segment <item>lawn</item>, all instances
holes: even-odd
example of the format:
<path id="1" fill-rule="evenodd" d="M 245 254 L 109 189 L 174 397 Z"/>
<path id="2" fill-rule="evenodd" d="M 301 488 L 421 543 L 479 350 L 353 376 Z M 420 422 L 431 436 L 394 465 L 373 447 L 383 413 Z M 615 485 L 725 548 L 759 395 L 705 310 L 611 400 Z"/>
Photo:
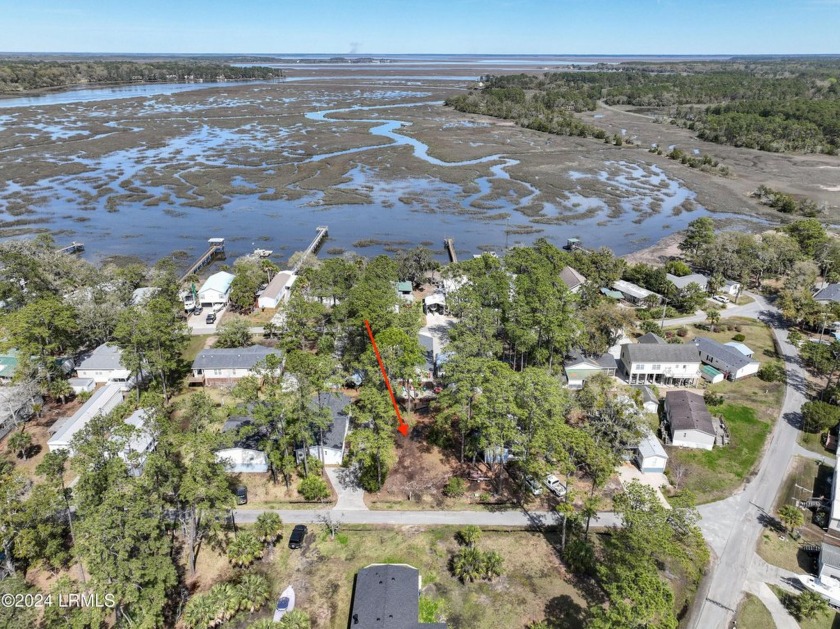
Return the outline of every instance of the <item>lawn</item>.
<path id="1" fill-rule="evenodd" d="M 801 629 L 840 629 L 840 616 L 832 609 L 827 612 L 819 615 L 816 618 L 810 619 L 797 620 Z M 768 585 L 783 604 L 792 596 L 794 596 L 777 586 L 773 585 Z"/>
<path id="2" fill-rule="evenodd" d="M 738 628 L 747 629 L 775 629 L 776 625 L 773 621 L 770 613 L 761 601 L 755 596 L 751 594 L 746 594 L 744 599 L 738 608 L 737 619 Z"/>
<path id="3" fill-rule="evenodd" d="M 728 497 L 754 470 L 771 428 L 771 423 L 756 418 L 756 411 L 751 407 L 728 403 L 720 407 L 710 408 L 711 413 L 722 415 L 731 432 L 731 441 L 727 446 L 717 447 L 710 451 L 668 447 L 668 453 L 670 458 L 669 467 L 672 473 L 677 465 L 685 466 L 686 472 L 683 487 L 695 493 L 698 503 L 705 503 Z"/>
<path id="4" fill-rule="evenodd" d="M 303 551 L 289 551 L 283 543 L 276 549 L 271 571 L 276 591 L 280 591 L 290 583 L 296 588 L 297 607 L 310 613 L 314 629 L 347 629 L 354 579 L 357 570 L 373 563 L 408 563 L 420 570 L 424 596 L 444 600 L 446 620 L 450 629 L 501 627 L 508 629 L 524 628 L 534 621 L 549 619 L 557 629 L 582 627 L 586 608 L 601 601 L 587 598 L 598 590 L 589 586 L 584 594 L 566 575 L 555 550 L 557 535 L 517 531 L 484 531 L 477 545 L 483 550 L 495 550 L 503 556 L 505 574 L 494 582 L 479 582 L 463 585 L 450 574 L 448 564 L 458 546 L 454 538 L 456 528 L 421 529 L 416 527 L 382 528 L 343 528 L 332 541 L 324 528 L 311 526 Z"/>

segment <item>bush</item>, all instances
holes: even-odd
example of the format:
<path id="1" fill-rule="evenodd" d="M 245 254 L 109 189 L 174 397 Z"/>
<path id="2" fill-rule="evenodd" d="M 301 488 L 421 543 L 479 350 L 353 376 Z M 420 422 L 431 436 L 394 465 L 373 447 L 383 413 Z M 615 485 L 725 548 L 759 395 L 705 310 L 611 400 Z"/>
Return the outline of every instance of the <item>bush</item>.
<path id="1" fill-rule="evenodd" d="M 458 531 L 456 535 L 457 540 L 461 545 L 468 546 L 474 546 L 479 540 L 481 536 L 481 529 L 477 526 L 469 525 Z"/>
<path id="2" fill-rule="evenodd" d="M 591 576 L 595 574 L 596 563 L 594 550 L 591 543 L 583 539 L 575 538 L 568 542 L 563 553 L 563 557 L 571 572 L 575 574 Z"/>
<path id="3" fill-rule="evenodd" d="M 299 493 L 308 501 L 320 501 L 329 497 L 330 493 L 325 480 L 319 476 L 311 475 L 303 479 L 298 486 Z"/>
<path id="4" fill-rule="evenodd" d="M 463 496 L 466 491 L 466 482 L 461 477 L 451 477 L 444 487 L 443 492 L 447 497 L 458 498 Z"/>
<path id="5" fill-rule="evenodd" d="M 791 330 L 788 335 L 788 342 L 794 345 L 794 346 L 798 346 L 802 339 L 802 334 L 797 330 Z"/>
<path id="6" fill-rule="evenodd" d="M 704 394 L 704 400 L 707 406 L 719 406 L 723 404 L 724 400 L 723 396 L 714 392 L 711 390 L 706 390 Z"/>
<path id="7" fill-rule="evenodd" d="M 757 373 L 760 380 L 767 382 L 785 382 L 786 378 L 784 366 L 779 361 L 774 361 L 763 364 Z"/>
<path id="8" fill-rule="evenodd" d="M 737 342 L 741 342 L 745 341 L 745 337 L 746 338 L 744 334 L 738 333 L 733 336 L 733 340 Z"/>
<path id="9" fill-rule="evenodd" d="M 686 337 L 688 333 L 688 331 L 685 327 L 681 327 L 676 331 L 677 336 L 682 337 Z"/>
<path id="10" fill-rule="evenodd" d="M 652 332 L 653 333 L 660 333 L 661 329 L 659 325 L 656 321 L 651 320 L 647 320 L 642 322 L 641 328 L 643 332 L 648 333 Z"/>

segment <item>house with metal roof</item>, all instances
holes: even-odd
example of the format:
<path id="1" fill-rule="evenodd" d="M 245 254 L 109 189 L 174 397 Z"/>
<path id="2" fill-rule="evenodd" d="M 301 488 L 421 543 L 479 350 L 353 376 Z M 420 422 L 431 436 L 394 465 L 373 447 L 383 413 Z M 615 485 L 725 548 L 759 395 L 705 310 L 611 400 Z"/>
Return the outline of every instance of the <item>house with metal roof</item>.
<path id="1" fill-rule="evenodd" d="M 621 368 L 624 376 L 631 385 L 652 384 L 670 386 L 696 386 L 701 363 L 697 349 L 693 344 L 676 344 L 652 342 L 624 344 L 621 348 Z"/>
<path id="2" fill-rule="evenodd" d="M 60 421 L 51 428 L 52 435 L 47 443 L 50 451 L 67 450 L 73 453 L 71 443 L 74 436 L 85 428 L 93 419 L 107 414 L 123 401 L 122 385 L 118 383 L 109 383 L 99 389 L 70 417 Z"/>
<path id="3" fill-rule="evenodd" d="M 709 279 L 707 276 L 697 273 L 682 276 L 678 276 L 668 273 L 667 273 L 665 278 L 679 290 L 682 291 L 686 289 L 689 285 L 693 283 L 703 290 L 707 290 Z"/>
<path id="4" fill-rule="evenodd" d="M 612 288 L 620 292 L 625 300 L 633 304 L 647 303 L 648 298 L 655 297 L 657 303 L 661 303 L 662 299 L 660 295 L 628 281 L 622 280 L 617 280 L 612 284 Z"/>
<path id="5" fill-rule="evenodd" d="M 127 382 L 131 376 L 131 371 L 121 364 L 122 350 L 115 345 L 106 343 L 99 346 L 89 353 L 82 356 L 76 367 L 77 378 L 90 378 L 97 384 L 109 382 Z"/>
<path id="6" fill-rule="evenodd" d="M 198 291 L 198 295 L 199 303 L 205 307 L 211 307 L 220 304 L 227 304 L 229 300 L 230 289 L 235 276 L 229 272 L 220 271 L 207 278 Z"/>
<path id="7" fill-rule="evenodd" d="M 617 363 L 615 358 L 611 354 L 607 353 L 597 357 L 588 357 L 579 351 L 574 351 L 567 359 L 564 363 L 564 370 L 566 377 L 568 386 L 574 388 L 581 388 L 586 380 L 596 374 L 601 373 L 611 376 L 615 376 L 617 369 Z"/>
<path id="8" fill-rule="evenodd" d="M 800 582 L 807 589 L 818 594 L 828 601 L 830 605 L 836 607 L 840 606 L 840 548 L 824 541 L 820 545 L 820 554 L 818 564 L 818 573 L 816 577 L 811 574 L 796 575 Z"/>
<path id="9" fill-rule="evenodd" d="M 323 465 L 342 465 L 346 439 L 348 433 L 351 413 L 351 398 L 340 392 L 322 394 L 321 403 L 330 411 L 331 423 L 327 430 L 320 434 L 315 434 L 315 443 L 309 446 L 308 449 L 298 448 L 295 452 L 298 462 L 302 461 L 306 453 L 321 461 Z M 317 407 L 317 400 L 313 400 L 312 405 Z"/>
<path id="10" fill-rule="evenodd" d="M 665 397 L 665 402 L 664 406 L 667 430 L 673 446 L 710 450 L 714 447 L 717 435 L 713 419 L 706 406 L 703 396 L 689 391 L 667 391 Z"/>
<path id="11" fill-rule="evenodd" d="M 760 366 L 758 362 L 750 358 L 737 349 L 706 337 L 698 337 L 693 340 L 699 352 L 702 361 L 723 373 L 726 379 L 735 380 L 757 373 Z"/>
<path id="12" fill-rule="evenodd" d="M 816 292 L 813 297 L 816 302 L 824 304 L 840 302 L 840 283 L 831 283 Z"/>
<path id="13" fill-rule="evenodd" d="M 412 566 L 405 564 L 372 564 L 358 571 L 356 577 L 348 629 L 446 629 L 446 623 L 419 623 L 419 597 L 422 584 L 419 571 Z"/>
<path id="14" fill-rule="evenodd" d="M 576 270 L 570 266 L 566 266 L 561 270 L 559 275 L 561 280 L 567 287 L 570 292 L 574 293 L 578 293 L 586 282 L 586 278 Z"/>
<path id="15" fill-rule="evenodd" d="M 645 426 L 644 435 L 635 449 L 634 461 L 642 473 L 664 473 L 668 460 L 668 456 L 663 446 L 650 427 Z"/>
<path id="16" fill-rule="evenodd" d="M 702 364 L 700 370 L 701 378 L 711 384 L 715 384 L 724 381 L 724 374 L 710 365 L 706 364 Z"/>
<path id="17" fill-rule="evenodd" d="M 192 366 L 193 376 L 190 383 L 202 384 L 209 386 L 221 386 L 234 384 L 240 379 L 250 375 L 257 375 L 255 367 L 271 355 L 276 356 L 282 361 L 283 353 L 279 350 L 258 345 L 242 348 L 214 348 L 202 350 L 196 357 Z"/>
<path id="18" fill-rule="evenodd" d="M 17 350 L 9 350 L 11 351 L 1 354 L 0 355 L 0 380 L 8 382 L 12 379 L 17 369 L 18 363 Z"/>
<path id="19" fill-rule="evenodd" d="M 291 296 L 291 290 L 298 277 L 292 271 L 286 270 L 276 274 L 260 294 L 257 301 L 260 308 L 267 308 L 276 309 L 281 303 L 288 302 Z"/>

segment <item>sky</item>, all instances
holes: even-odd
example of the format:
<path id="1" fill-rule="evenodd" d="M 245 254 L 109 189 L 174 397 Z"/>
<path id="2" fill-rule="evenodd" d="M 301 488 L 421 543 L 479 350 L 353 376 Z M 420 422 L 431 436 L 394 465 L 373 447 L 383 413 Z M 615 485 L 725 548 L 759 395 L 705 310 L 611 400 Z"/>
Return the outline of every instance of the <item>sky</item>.
<path id="1" fill-rule="evenodd" d="M 238 53 L 483 54 L 840 54 L 840 0 L 162 0 L 0 0 L 0 52 Z"/>

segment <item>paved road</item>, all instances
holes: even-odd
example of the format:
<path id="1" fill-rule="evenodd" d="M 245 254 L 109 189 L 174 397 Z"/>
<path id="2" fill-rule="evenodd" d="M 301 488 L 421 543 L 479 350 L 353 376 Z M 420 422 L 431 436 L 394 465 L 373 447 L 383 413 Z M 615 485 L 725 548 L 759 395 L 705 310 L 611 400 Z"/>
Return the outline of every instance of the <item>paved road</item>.
<path id="1" fill-rule="evenodd" d="M 776 312 L 774 307 L 770 306 L 763 296 L 745 291 L 741 294 L 752 298 L 754 302 L 740 306 L 730 306 L 725 309 L 719 311 L 722 318 L 735 317 L 760 318 L 761 312 Z M 693 315 L 677 318 L 665 319 L 664 323 L 666 327 L 681 325 L 687 325 L 707 321 L 705 311 L 698 311 Z"/>
<path id="2" fill-rule="evenodd" d="M 384 511 L 362 510 L 341 510 L 332 508 L 316 510 L 305 509 L 297 510 L 272 510 L 283 519 L 284 523 L 295 524 L 315 524 L 321 522 L 328 516 L 345 524 L 438 526 L 445 525 L 461 526 L 466 525 L 537 528 L 548 525 L 560 524 L 558 513 L 550 511 L 457 511 Z M 234 512 L 236 523 L 253 523 L 259 514 L 268 510 L 256 509 L 239 509 Z M 617 525 L 618 519 L 615 514 L 606 512 L 599 515 L 598 520 L 593 520 L 592 528 L 602 528 Z"/>
<path id="3" fill-rule="evenodd" d="M 755 304 L 734 308 L 730 311 L 755 308 L 757 317 L 771 324 L 785 362 L 788 380 L 781 412 L 755 478 L 738 494 L 725 500 L 700 507 L 701 520 L 700 526 L 716 557 L 706 584 L 708 588 L 706 597 L 699 602 L 690 626 L 696 629 L 728 628 L 746 586 L 758 539 L 763 529 L 763 518 L 772 512 L 775 499 L 783 482 L 791 460 L 797 450 L 797 439 L 801 405 L 806 401 L 805 392 L 806 375 L 799 361 L 795 347 L 787 342 L 787 331 L 776 326 L 781 326 L 778 311 L 759 296 Z"/>

